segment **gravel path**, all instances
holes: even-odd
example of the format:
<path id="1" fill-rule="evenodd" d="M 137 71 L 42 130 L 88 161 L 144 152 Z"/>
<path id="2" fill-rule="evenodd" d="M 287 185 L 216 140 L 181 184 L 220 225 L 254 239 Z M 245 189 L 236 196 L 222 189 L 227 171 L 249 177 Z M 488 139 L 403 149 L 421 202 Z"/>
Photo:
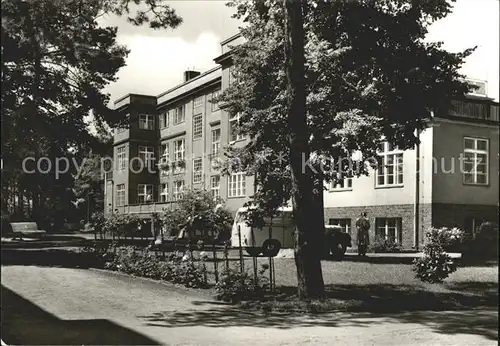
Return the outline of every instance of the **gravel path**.
<path id="1" fill-rule="evenodd" d="M 498 316 L 497 311 L 438 312 L 413 313 L 373 317 L 369 314 L 356 314 L 338 313 L 312 317 L 303 316 L 295 317 L 276 314 L 269 316 L 247 311 L 238 311 L 231 307 L 213 301 L 208 295 L 146 280 L 107 272 L 92 270 L 26 266 L 2 266 L 2 339 L 8 344 L 115 344 L 212 345 L 382 345 L 496 345 Z"/>

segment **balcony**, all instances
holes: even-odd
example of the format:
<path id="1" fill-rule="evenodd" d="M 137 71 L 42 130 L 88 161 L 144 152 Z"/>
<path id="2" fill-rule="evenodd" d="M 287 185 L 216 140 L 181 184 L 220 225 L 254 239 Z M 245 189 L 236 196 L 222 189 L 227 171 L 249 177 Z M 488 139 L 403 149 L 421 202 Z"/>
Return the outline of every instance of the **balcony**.
<path id="1" fill-rule="evenodd" d="M 173 208 L 176 201 L 169 201 L 167 202 L 157 202 L 145 204 L 129 205 L 125 206 L 115 207 L 115 213 L 122 214 L 144 214 L 146 215 L 154 213 L 159 213 L 163 211 L 163 209 Z"/>
<path id="2" fill-rule="evenodd" d="M 488 102 L 459 101 L 452 101 L 452 105 L 448 115 L 459 118 L 466 118 L 470 119 L 491 121 L 496 122 L 500 122 L 499 111 L 499 105 Z"/>

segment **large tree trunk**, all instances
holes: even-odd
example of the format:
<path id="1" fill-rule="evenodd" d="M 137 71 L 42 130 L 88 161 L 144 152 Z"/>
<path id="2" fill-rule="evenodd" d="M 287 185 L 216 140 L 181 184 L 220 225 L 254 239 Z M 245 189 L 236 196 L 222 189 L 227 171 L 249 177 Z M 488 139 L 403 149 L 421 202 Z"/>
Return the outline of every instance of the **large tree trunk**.
<path id="1" fill-rule="evenodd" d="M 315 177 L 313 190 L 314 192 L 313 196 L 314 200 L 314 207 L 317 208 L 315 215 L 317 215 L 318 219 L 318 224 L 324 225 L 327 223 L 324 216 L 324 181 L 323 176 L 321 173 Z M 330 247 L 327 241 L 325 232 L 323 231 L 317 235 L 319 238 L 318 242 L 320 245 L 320 251 L 324 251 L 322 254 L 322 258 L 328 258 L 330 251 Z"/>
<path id="2" fill-rule="evenodd" d="M 303 158 L 308 159 L 310 154 L 308 142 L 309 138 L 306 115 L 304 37 L 302 9 L 302 2 L 295 0 L 284 0 L 286 28 L 285 39 L 285 52 L 288 100 L 287 111 L 289 130 L 290 158 L 292 186 L 292 201 L 296 226 L 295 243 L 295 260 L 297 269 L 298 293 L 300 299 L 324 298 L 324 285 L 320 260 L 321 256 L 320 245 L 321 234 L 325 231 L 321 220 L 323 212 L 317 208 L 317 200 L 313 193 L 314 183 L 311 170 L 303 169 Z"/>

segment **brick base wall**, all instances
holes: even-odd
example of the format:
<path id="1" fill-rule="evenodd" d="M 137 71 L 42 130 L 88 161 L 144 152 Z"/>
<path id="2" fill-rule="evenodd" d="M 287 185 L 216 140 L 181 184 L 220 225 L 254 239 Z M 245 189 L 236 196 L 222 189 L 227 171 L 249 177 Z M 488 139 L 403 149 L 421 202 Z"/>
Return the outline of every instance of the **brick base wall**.
<path id="1" fill-rule="evenodd" d="M 433 225 L 436 227 L 457 227 L 465 231 L 468 231 L 467 219 L 474 218 L 478 220 L 494 222 L 499 223 L 499 210 L 498 206 L 486 205 L 449 204 L 433 204 L 432 211 L 432 215 Z"/>
<path id="2" fill-rule="evenodd" d="M 347 218 L 351 219 L 351 235 L 353 244 L 353 248 L 357 248 L 357 237 L 355 225 L 355 222 L 362 212 L 366 212 L 370 223 L 369 237 L 371 243 L 375 238 L 375 226 L 376 218 L 402 218 L 401 240 L 403 249 L 410 250 L 414 248 L 414 204 L 406 204 L 404 205 L 390 205 L 374 206 L 352 207 L 347 207 L 325 208 L 325 222 L 328 223 L 329 219 L 343 219 Z M 427 216 L 423 219 L 430 218 L 431 217 Z M 421 210 L 425 210 L 423 207 Z"/>
<path id="3" fill-rule="evenodd" d="M 484 221 L 499 222 L 499 206 L 483 205 L 434 204 L 419 204 L 419 213 L 418 250 L 421 250 L 425 242 L 425 232 L 432 227 L 458 227 L 467 232 L 467 219 L 472 218 Z M 404 250 L 416 250 L 414 243 L 414 204 L 405 204 L 403 205 L 365 206 L 361 207 L 347 207 L 325 208 L 325 222 L 328 223 L 330 219 L 351 219 L 351 235 L 353 243 L 353 248 L 357 249 L 357 237 L 355 225 L 355 220 L 359 217 L 362 212 L 366 212 L 371 226 L 369 232 L 371 243 L 375 238 L 376 218 L 402 218 L 401 233 L 402 246 Z"/>

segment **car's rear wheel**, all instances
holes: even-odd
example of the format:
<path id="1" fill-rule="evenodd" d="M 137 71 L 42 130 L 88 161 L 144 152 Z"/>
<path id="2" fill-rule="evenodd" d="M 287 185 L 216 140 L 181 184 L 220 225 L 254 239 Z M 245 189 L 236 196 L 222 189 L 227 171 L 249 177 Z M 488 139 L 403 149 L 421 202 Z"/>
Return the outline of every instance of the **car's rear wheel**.
<path id="1" fill-rule="evenodd" d="M 262 251 L 262 249 L 258 247 L 246 247 L 245 249 L 248 254 L 253 257 L 256 257 L 260 255 Z"/>
<path id="2" fill-rule="evenodd" d="M 281 249 L 281 244 L 278 240 L 272 239 L 268 239 L 264 241 L 262 248 L 263 255 L 267 257 L 274 257 L 278 254 L 280 249 Z"/>
<path id="3" fill-rule="evenodd" d="M 346 252 L 346 248 L 344 245 L 340 244 L 336 243 L 338 244 L 332 244 L 331 248 L 331 252 L 335 259 L 342 259 L 344 256 Z"/>

